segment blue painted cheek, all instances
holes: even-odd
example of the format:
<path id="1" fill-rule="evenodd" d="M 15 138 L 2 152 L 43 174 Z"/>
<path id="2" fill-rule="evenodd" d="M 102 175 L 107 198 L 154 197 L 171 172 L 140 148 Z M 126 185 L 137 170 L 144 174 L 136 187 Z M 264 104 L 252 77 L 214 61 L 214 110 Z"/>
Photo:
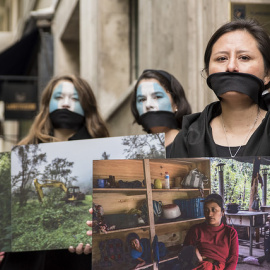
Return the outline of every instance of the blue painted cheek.
<path id="1" fill-rule="evenodd" d="M 140 116 L 141 115 L 144 113 L 143 110 L 143 102 L 138 102 L 138 99 L 136 102 L 136 107 Z M 142 90 L 140 85 L 137 89 L 136 98 L 141 95 L 142 95 Z"/>
<path id="2" fill-rule="evenodd" d="M 81 105 L 79 100 L 77 100 L 76 102 L 75 100 L 74 112 L 75 112 L 83 116 L 85 115 L 84 112 L 84 111 Z M 75 87 L 74 89 L 74 92 L 77 97 L 79 96 L 77 91 Z"/>
<path id="3" fill-rule="evenodd" d="M 75 112 L 83 116 L 85 115 L 84 112 L 84 111 L 79 101 L 76 101 L 74 111 Z"/>
<path id="4" fill-rule="evenodd" d="M 51 99 L 49 105 L 49 113 L 50 113 L 58 109 L 58 101 L 52 98 Z"/>
<path id="5" fill-rule="evenodd" d="M 60 84 L 60 86 L 59 84 L 55 90 L 54 88 L 54 90 L 51 97 L 49 105 L 49 113 L 50 113 L 58 109 L 58 99 L 57 101 L 56 96 L 61 95 L 62 91 L 62 84 Z"/>
<path id="6" fill-rule="evenodd" d="M 164 111 L 172 111 L 170 112 L 174 111 L 172 109 L 171 103 L 169 98 L 164 98 L 162 99 L 158 99 L 159 109 L 159 110 Z"/>
<path id="7" fill-rule="evenodd" d="M 173 112 L 171 103 L 170 99 L 168 95 L 160 85 L 156 83 L 154 83 L 154 88 L 155 92 L 162 92 L 164 93 L 164 97 L 157 100 L 159 109 L 161 111 L 168 111 Z"/>

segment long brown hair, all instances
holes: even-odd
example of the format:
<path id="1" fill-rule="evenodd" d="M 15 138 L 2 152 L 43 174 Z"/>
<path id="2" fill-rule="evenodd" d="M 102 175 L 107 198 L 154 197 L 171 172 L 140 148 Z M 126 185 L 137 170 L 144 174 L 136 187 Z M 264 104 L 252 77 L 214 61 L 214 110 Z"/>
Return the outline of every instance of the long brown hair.
<path id="1" fill-rule="evenodd" d="M 35 144 L 41 142 L 47 142 L 58 141 L 58 139 L 53 136 L 53 127 L 51 121 L 49 117 L 49 105 L 50 101 L 54 88 L 58 82 L 63 80 L 70 81 L 74 86 L 78 92 L 80 102 L 85 114 L 85 125 L 90 135 L 94 138 L 108 137 L 109 133 L 105 123 L 101 117 L 98 110 L 97 105 L 96 99 L 90 86 L 85 80 L 78 76 L 74 75 L 64 75 L 55 77 L 48 83 L 43 92 L 41 98 L 40 111 L 35 118 L 33 123 L 27 136 L 18 143 L 19 145 L 28 144 Z"/>

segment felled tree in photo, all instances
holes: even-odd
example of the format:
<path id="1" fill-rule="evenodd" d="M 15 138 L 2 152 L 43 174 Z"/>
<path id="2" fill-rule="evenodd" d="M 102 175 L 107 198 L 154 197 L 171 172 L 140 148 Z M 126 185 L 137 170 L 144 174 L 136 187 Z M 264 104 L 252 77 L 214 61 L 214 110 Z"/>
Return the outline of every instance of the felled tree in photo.
<path id="1" fill-rule="evenodd" d="M 12 176 L 12 189 L 14 193 L 18 195 L 19 199 L 19 207 L 26 205 L 33 180 L 38 177 L 39 173 L 38 169 L 37 169 L 39 165 L 46 161 L 46 153 L 42 153 L 38 145 L 31 145 L 17 146 L 13 149 L 16 156 L 17 156 L 18 162 L 17 166 L 20 168 L 19 172 L 15 175 Z"/>

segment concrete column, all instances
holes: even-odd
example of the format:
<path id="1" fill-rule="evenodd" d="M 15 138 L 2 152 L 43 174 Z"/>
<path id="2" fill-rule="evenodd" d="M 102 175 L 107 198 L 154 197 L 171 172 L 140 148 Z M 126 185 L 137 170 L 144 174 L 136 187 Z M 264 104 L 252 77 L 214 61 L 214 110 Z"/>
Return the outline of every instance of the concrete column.
<path id="1" fill-rule="evenodd" d="M 80 61 L 80 75 L 87 80 L 88 80 L 96 96 L 97 95 L 98 89 L 98 58 L 102 56 L 98 54 L 98 48 L 99 42 L 98 37 L 99 33 L 98 29 L 99 9 L 99 0 L 80 0 Z"/>
<path id="2" fill-rule="evenodd" d="M 153 20 L 152 16 L 153 10 L 153 1 L 151 0 L 139 0 L 139 9 L 138 7 L 139 13 L 139 22 L 138 26 L 139 32 L 139 76 L 143 70 L 149 68 L 154 68 L 152 62 L 153 61 L 152 57 L 152 53 L 153 31 Z"/>
<path id="3" fill-rule="evenodd" d="M 18 1 L 16 0 L 12 0 L 11 2 L 11 6 L 10 6 L 12 11 L 11 13 L 11 17 L 10 24 L 11 22 L 11 27 L 10 31 L 14 32 L 15 31 L 16 31 L 18 19 L 19 15 L 18 17 Z"/>
<path id="4" fill-rule="evenodd" d="M 79 0 L 71 0 L 67 1 L 60 1 L 60 2 L 55 13 L 52 29 L 54 40 L 54 74 L 57 75 L 69 74 L 71 73 L 79 75 L 80 74 L 79 57 L 79 38 L 78 15 L 78 5 L 80 4 Z"/>
<path id="5" fill-rule="evenodd" d="M 208 42 L 213 33 L 223 24 L 229 21 L 230 17 L 230 0 L 222 0 L 218 1 L 212 0 L 190 0 L 186 2 L 188 6 L 187 9 L 188 16 L 187 25 L 188 32 L 187 41 L 188 54 L 187 61 L 187 69 L 185 74 L 188 78 L 187 87 L 187 97 L 191 104 L 193 113 L 194 112 L 202 111 L 208 103 L 218 100 L 212 90 L 209 89 L 206 83 L 206 74 L 202 72 L 204 65 L 204 53 Z"/>
<path id="6" fill-rule="evenodd" d="M 50 32 L 46 32 L 42 29 L 40 29 L 40 40 L 41 38 L 40 50 L 38 56 L 38 101 L 40 102 L 42 92 L 47 84 L 53 76 L 54 73 L 53 66 L 54 53 L 53 38 L 52 34 Z"/>
<path id="7" fill-rule="evenodd" d="M 206 93 L 203 89 L 204 84 L 204 80 L 200 76 L 200 69 L 202 69 L 203 64 L 203 32 L 201 28 L 203 23 L 203 19 L 201 10 L 203 3 L 201 0 L 192 0 L 188 1 L 187 8 L 187 12 L 188 16 L 187 21 L 187 53 L 186 64 L 187 68 L 185 72 L 188 80 L 187 84 L 186 93 L 188 99 L 192 107 L 192 112 L 200 111 L 199 106 L 205 98 Z"/>
<path id="8" fill-rule="evenodd" d="M 82 0 L 80 3 L 80 67 L 81 75 L 90 82 L 98 102 L 102 116 L 105 116 L 111 109 L 117 105 L 123 95 L 127 90 L 129 85 L 130 71 L 129 31 L 129 1 L 123 0 Z"/>
<path id="9" fill-rule="evenodd" d="M 0 151 L 11 151 L 12 147 L 18 142 L 18 138 L 19 122 L 17 121 L 5 121 L 4 124 L 4 136 L 5 140 L 3 145 L 3 149 Z"/>

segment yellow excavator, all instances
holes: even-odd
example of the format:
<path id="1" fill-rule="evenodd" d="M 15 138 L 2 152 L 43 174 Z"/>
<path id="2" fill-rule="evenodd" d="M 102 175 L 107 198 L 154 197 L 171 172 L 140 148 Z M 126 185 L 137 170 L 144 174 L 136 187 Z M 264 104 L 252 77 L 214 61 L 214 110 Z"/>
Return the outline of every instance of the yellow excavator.
<path id="1" fill-rule="evenodd" d="M 38 183 L 38 179 L 34 179 L 34 185 L 36 189 L 38 196 L 39 201 L 42 202 L 44 197 L 43 188 L 51 187 L 55 187 L 60 188 L 64 191 L 66 195 L 65 196 L 63 199 L 64 200 L 67 202 L 70 202 L 75 203 L 80 202 L 83 200 L 85 200 L 85 194 L 81 192 L 80 193 L 80 188 L 78 186 L 74 186 L 66 187 L 67 186 L 63 183 L 59 181 L 46 179 L 47 180 L 42 180 L 43 184 Z"/>

